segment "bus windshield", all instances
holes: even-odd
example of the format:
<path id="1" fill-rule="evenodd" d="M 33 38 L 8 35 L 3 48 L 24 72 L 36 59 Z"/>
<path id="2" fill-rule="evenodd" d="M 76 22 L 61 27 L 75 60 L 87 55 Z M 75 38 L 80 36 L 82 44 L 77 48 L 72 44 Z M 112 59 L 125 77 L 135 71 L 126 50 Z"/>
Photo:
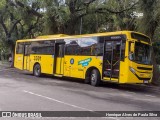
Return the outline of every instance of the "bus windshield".
<path id="1" fill-rule="evenodd" d="M 135 42 L 135 51 L 133 55 L 132 60 L 140 64 L 151 64 L 151 46 L 149 45 L 138 42 Z"/>

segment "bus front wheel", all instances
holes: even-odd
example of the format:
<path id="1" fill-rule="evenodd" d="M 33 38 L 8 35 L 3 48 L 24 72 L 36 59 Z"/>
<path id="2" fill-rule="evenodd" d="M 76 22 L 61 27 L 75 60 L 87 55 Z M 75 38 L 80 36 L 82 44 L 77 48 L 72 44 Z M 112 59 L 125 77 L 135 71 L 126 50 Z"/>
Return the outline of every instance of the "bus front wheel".
<path id="1" fill-rule="evenodd" d="M 99 86 L 101 81 L 101 79 L 99 71 L 97 69 L 93 69 L 91 72 L 90 80 L 91 84 L 91 85 L 95 86 Z"/>
<path id="2" fill-rule="evenodd" d="M 34 67 L 33 73 L 35 75 L 33 76 L 40 77 L 41 73 L 41 68 L 39 64 L 36 64 Z"/>

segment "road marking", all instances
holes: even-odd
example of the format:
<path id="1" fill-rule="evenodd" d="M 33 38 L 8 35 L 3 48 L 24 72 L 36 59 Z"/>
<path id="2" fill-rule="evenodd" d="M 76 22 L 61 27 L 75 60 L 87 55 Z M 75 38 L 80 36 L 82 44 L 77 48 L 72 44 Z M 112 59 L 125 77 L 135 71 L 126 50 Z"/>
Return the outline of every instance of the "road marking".
<path id="1" fill-rule="evenodd" d="M 137 94 L 135 92 L 125 91 L 131 94 Z"/>
<path id="2" fill-rule="evenodd" d="M 52 98 L 38 94 L 28 91 L 24 90 L 25 93 L 27 93 L 37 96 L 45 98 L 53 101 L 67 105 L 72 107 L 79 108 L 80 109 L 89 111 L 93 112 L 95 111 L 85 108 L 81 107 L 68 103 L 62 101 Z"/>
<path id="3" fill-rule="evenodd" d="M 157 96 L 149 95 L 146 94 L 145 96 L 150 97 L 155 97 Z"/>
<path id="4" fill-rule="evenodd" d="M 116 117 L 102 117 L 100 118 L 108 120 L 108 118 L 116 120 L 121 120 Z"/>
<path id="5" fill-rule="evenodd" d="M 131 97 L 133 95 L 129 94 L 125 94 L 123 93 L 119 95 L 126 97 Z"/>
<path id="6" fill-rule="evenodd" d="M 99 113 L 98 113 L 93 110 L 82 107 L 80 107 L 76 105 L 75 105 L 65 102 L 52 98 L 38 94 L 34 93 L 29 91 L 23 90 L 23 92 L 28 93 L 32 95 L 33 95 L 44 98 L 50 100 L 60 103 L 66 105 L 76 108 L 88 111 L 93 112 L 97 114 L 101 114 Z M 108 117 L 108 118 L 116 120 L 120 120 L 118 118 L 110 117 Z"/>

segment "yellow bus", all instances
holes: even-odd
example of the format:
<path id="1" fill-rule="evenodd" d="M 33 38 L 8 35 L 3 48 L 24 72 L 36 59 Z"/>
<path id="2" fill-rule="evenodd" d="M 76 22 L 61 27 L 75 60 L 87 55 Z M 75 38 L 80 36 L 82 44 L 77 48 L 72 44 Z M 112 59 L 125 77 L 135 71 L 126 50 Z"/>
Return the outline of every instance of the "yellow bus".
<path id="1" fill-rule="evenodd" d="M 102 81 L 106 81 L 121 84 L 137 84 L 150 83 L 152 78 L 153 72 L 153 67 L 151 59 L 151 46 L 152 46 L 150 38 L 143 34 L 137 32 L 131 31 L 118 31 L 116 32 L 111 32 L 90 34 L 69 36 L 70 35 L 62 35 L 64 34 L 54 35 L 40 36 L 35 39 L 17 40 L 15 50 L 15 55 L 14 64 L 16 68 L 23 70 L 27 70 L 33 72 L 34 75 L 38 77 L 43 73 L 50 74 L 54 76 L 63 77 L 63 76 L 68 77 L 84 79 L 85 83 L 89 83 L 94 86 L 98 86 Z"/>

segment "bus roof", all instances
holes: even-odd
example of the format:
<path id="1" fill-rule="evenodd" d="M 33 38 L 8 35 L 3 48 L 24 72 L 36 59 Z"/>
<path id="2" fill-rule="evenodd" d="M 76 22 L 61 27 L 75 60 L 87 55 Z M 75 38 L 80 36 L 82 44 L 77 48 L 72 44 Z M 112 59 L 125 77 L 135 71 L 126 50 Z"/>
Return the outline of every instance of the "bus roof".
<path id="1" fill-rule="evenodd" d="M 36 37 L 36 39 L 41 39 L 52 38 L 56 38 L 68 36 L 70 35 L 62 34 L 57 34 L 55 35 L 45 35 Z"/>
<path id="2" fill-rule="evenodd" d="M 77 35 L 70 35 L 62 34 L 50 35 L 38 36 L 37 38 L 31 39 L 27 39 L 17 40 L 17 42 L 26 42 L 35 41 L 39 41 L 44 40 L 42 41 L 47 40 L 57 40 L 71 38 L 71 39 L 85 37 L 95 37 L 98 36 L 96 37 L 101 36 L 118 35 L 131 33 L 135 33 L 145 36 L 149 38 L 149 37 L 141 33 L 133 31 L 118 31 L 114 32 L 110 32 L 98 33 L 89 34 Z"/>

